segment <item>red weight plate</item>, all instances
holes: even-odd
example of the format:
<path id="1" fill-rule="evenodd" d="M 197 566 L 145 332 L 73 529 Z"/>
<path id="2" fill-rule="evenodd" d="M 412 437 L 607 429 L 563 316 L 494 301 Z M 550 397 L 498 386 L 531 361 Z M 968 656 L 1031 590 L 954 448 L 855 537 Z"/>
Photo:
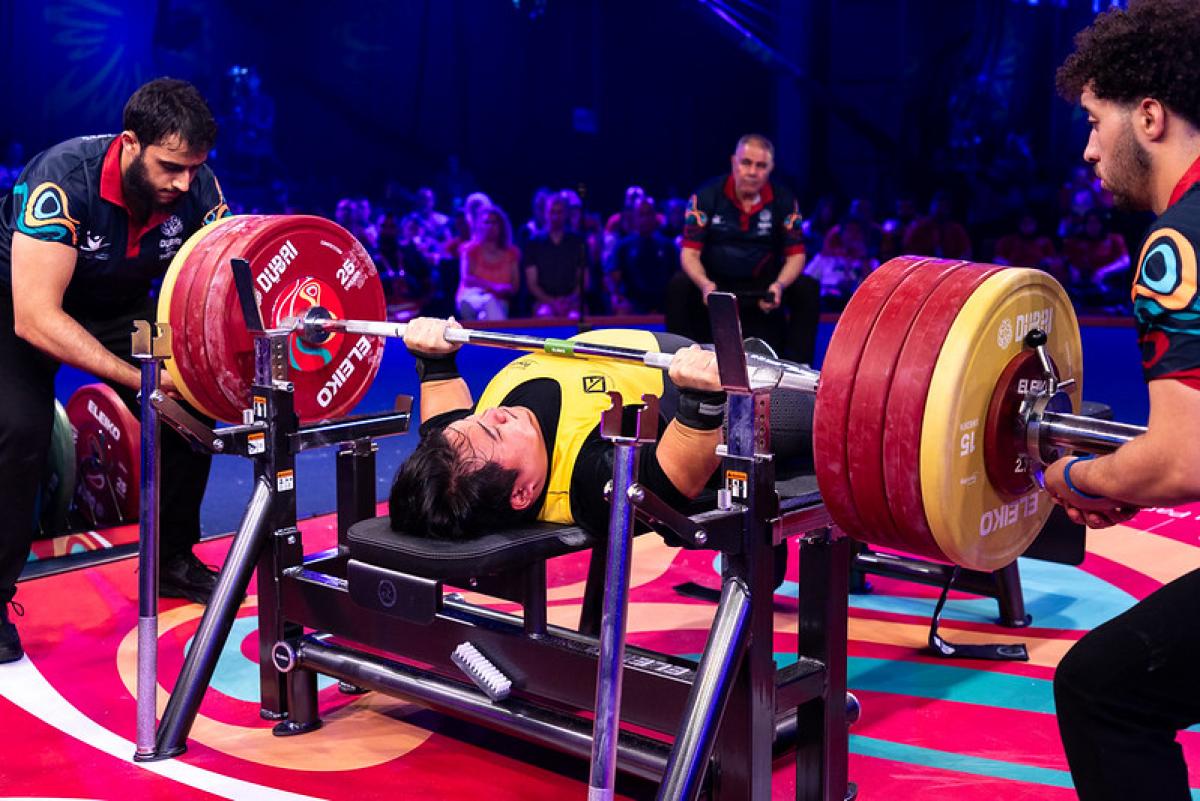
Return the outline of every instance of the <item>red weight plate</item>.
<path id="1" fill-rule="evenodd" d="M 190 338 L 187 329 L 184 312 L 187 308 L 189 292 L 197 272 L 203 270 L 203 260 L 191 258 L 192 252 L 221 225 L 228 224 L 228 220 L 223 220 L 220 224 L 204 227 L 190 237 L 176 255 L 164 276 L 159 295 L 157 314 L 157 321 L 170 325 L 172 334 L 171 357 L 164 366 L 185 398 L 194 406 L 202 411 L 206 411 L 197 394 L 204 386 L 206 372 L 195 365 L 186 346 Z"/>
<path id="2" fill-rule="evenodd" d="M 929 259 L 905 256 L 893 259 L 876 269 L 855 292 L 841 315 L 825 354 L 815 404 L 813 426 L 814 460 L 819 488 L 824 502 L 835 522 L 850 535 L 860 536 L 866 533 L 854 503 L 847 464 L 847 424 L 854 383 L 863 349 L 883 304 L 906 276 Z"/>
<path id="3" fill-rule="evenodd" d="M 77 463 L 76 504 L 96 525 L 114 525 L 136 520 L 139 514 L 140 466 L 140 424 L 112 388 L 104 384 L 91 384 L 79 388 L 67 402 L 66 411 L 74 437 Z"/>
<path id="4" fill-rule="evenodd" d="M 208 416 L 225 418 L 217 413 L 224 407 L 224 399 L 216 390 L 212 380 L 213 371 L 208 359 L 203 322 L 204 299 L 213 275 L 220 265 L 219 257 L 230 241 L 238 241 L 245 233 L 253 218 L 233 217 L 211 227 L 186 255 L 186 260 L 176 277 L 170 300 L 169 317 L 173 332 L 172 341 L 173 360 L 197 409 Z"/>
<path id="5" fill-rule="evenodd" d="M 959 269 L 941 284 L 936 294 L 928 299 L 913 322 L 908 338 L 897 362 L 891 389 L 888 395 L 882 457 L 886 494 L 892 518 L 903 544 L 897 547 L 912 553 L 942 560 L 947 559 L 933 537 L 924 509 L 920 477 L 920 452 L 921 434 L 930 379 L 947 335 L 964 304 L 984 281 L 1002 268 L 984 264 L 969 264 Z"/>
<path id="6" fill-rule="evenodd" d="M 882 459 L 884 432 L 887 425 L 886 409 L 897 362 L 915 320 L 926 301 L 937 292 L 943 282 L 966 262 L 939 259 L 930 261 L 908 274 L 883 305 L 863 350 L 855 378 L 846 429 L 854 434 L 847 439 L 847 464 L 856 509 L 865 528 L 864 537 L 869 543 L 898 548 L 899 533 L 891 515 L 886 491 Z"/>
<path id="7" fill-rule="evenodd" d="M 231 278 L 229 258 L 242 255 L 257 232 L 261 230 L 270 218 L 259 216 L 244 216 L 224 225 L 201 243 L 193 253 L 193 258 L 200 260 L 203 266 L 198 270 L 187 296 L 187 307 L 182 311 L 189 335 L 185 346 L 190 357 L 202 377 L 198 398 L 203 400 L 207 412 L 216 418 L 230 422 L 241 422 L 241 409 L 250 405 L 246 399 L 239 404 L 231 404 L 216 382 L 218 363 L 214 357 L 213 333 L 207 323 L 206 310 L 212 286 L 219 276 Z M 245 329 L 239 307 L 236 317 L 226 318 L 226 328 L 236 326 Z"/>
<path id="8" fill-rule="evenodd" d="M 385 315 L 385 299 L 375 265 L 357 240 L 343 228 L 321 217 L 272 217 L 244 243 L 243 254 L 251 264 L 256 293 L 266 326 L 271 327 L 318 305 L 340 319 L 383 320 Z M 336 418 L 349 412 L 371 385 L 383 357 L 384 340 L 355 334 L 336 334 L 320 345 L 309 345 L 294 335 L 288 341 L 289 378 L 295 386 L 295 411 L 302 421 Z M 230 407 L 239 410 L 248 406 L 254 363 L 252 342 L 243 325 L 230 270 L 216 270 L 205 302 L 205 333 L 213 379 Z"/>

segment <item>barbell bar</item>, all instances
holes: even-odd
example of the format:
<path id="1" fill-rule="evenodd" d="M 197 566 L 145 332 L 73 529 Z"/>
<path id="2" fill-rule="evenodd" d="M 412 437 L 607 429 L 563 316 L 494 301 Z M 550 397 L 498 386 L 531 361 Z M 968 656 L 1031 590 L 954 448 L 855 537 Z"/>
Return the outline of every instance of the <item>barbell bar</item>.
<path id="1" fill-rule="evenodd" d="M 649 367 L 668 370 L 674 354 L 637 349 L 601 343 L 463 328 L 447 328 L 443 336 L 448 343 L 473 345 L 530 352 L 542 352 L 558 356 L 609 359 L 640 363 Z M 312 344 L 323 344 L 335 332 L 402 339 L 409 324 L 372 321 L 334 319 L 324 308 L 314 307 L 300 317 L 287 320 L 274 333 L 299 333 L 302 339 Z M 773 388 L 815 393 L 819 378 L 819 372 L 803 366 L 755 354 L 747 354 L 746 359 L 752 387 L 756 389 Z"/>

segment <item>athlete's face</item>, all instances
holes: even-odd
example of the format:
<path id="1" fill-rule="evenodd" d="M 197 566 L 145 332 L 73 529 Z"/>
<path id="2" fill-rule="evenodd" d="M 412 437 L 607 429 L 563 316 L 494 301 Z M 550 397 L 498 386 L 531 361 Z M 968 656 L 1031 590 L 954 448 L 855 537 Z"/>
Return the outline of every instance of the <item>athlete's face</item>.
<path id="1" fill-rule="evenodd" d="M 124 187 L 127 196 L 132 195 L 136 202 L 154 210 L 169 206 L 187 192 L 199 169 L 206 162 L 207 154 L 194 152 L 178 135 L 169 136 L 157 144 L 143 145 L 130 133 L 126 131 L 123 145 L 133 157 L 123 176 Z"/>
<path id="2" fill-rule="evenodd" d="M 773 158 L 765 148 L 753 142 L 749 142 L 739 146 L 731 159 L 736 192 L 740 195 L 749 196 L 758 194 L 767 182 L 773 168 Z"/>
<path id="3" fill-rule="evenodd" d="M 514 509 L 525 509 L 537 499 L 546 481 L 545 447 L 536 418 L 527 407 L 514 406 L 491 408 L 449 424 L 446 430 L 451 433 L 450 440 L 464 459 L 478 462 L 478 467 L 490 461 L 503 468 L 518 471 L 511 500 Z"/>
<path id="4" fill-rule="evenodd" d="M 1087 114 L 1091 130 L 1083 158 L 1092 165 L 1104 188 L 1112 193 L 1115 205 L 1128 209 L 1147 209 L 1151 207 L 1151 180 L 1152 163 L 1150 154 L 1138 140 L 1132 122 L 1130 109 L 1115 102 L 1098 98 L 1090 89 L 1085 89 L 1081 96 L 1081 104 Z"/>

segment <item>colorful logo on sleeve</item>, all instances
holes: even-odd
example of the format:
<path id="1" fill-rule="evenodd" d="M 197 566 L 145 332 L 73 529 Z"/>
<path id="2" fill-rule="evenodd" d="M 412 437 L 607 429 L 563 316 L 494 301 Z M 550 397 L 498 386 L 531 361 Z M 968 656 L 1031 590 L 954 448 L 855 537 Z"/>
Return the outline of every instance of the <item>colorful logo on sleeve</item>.
<path id="1" fill-rule="evenodd" d="M 62 188 L 52 182 L 44 182 L 30 192 L 27 184 L 23 183 L 13 187 L 13 193 L 19 210 L 16 221 L 18 230 L 27 235 L 40 240 L 61 242 L 76 246 L 78 241 L 77 228 L 80 222 L 69 215 L 67 195 Z"/>
<path id="2" fill-rule="evenodd" d="M 1197 260 L 1194 246 L 1184 235 L 1175 229 L 1165 228 L 1153 232 L 1143 247 L 1133 285 L 1132 296 L 1135 302 L 1142 298 L 1152 301 L 1166 311 L 1175 312 L 1186 310 L 1192 307 L 1196 299 L 1197 281 Z"/>
<path id="3" fill-rule="evenodd" d="M 802 231 L 803 218 L 799 211 L 794 208 L 792 212 L 785 217 L 784 224 L 784 229 L 791 232 L 798 232 Z"/>
<path id="4" fill-rule="evenodd" d="M 218 200 L 218 204 L 207 212 L 203 219 L 202 225 L 208 225 L 219 219 L 226 217 L 231 216 L 231 211 L 224 197 L 218 180 L 213 175 L 213 181 L 217 191 Z"/>
<path id="5" fill-rule="evenodd" d="M 708 215 L 699 208 L 697 195 L 693 194 L 690 198 L 685 215 L 685 225 L 699 227 L 703 228 L 708 224 Z"/>

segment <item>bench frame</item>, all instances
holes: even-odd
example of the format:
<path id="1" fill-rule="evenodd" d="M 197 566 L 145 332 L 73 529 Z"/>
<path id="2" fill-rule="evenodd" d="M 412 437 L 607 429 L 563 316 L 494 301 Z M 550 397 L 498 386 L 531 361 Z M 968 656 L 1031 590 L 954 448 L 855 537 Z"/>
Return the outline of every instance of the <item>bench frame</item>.
<path id="1" fill-rule="evenodd" d="M 440 582 L 409 574 L 394 578 L 432 599 L 422 623 L 362 606 L 350 596 L 351 563 L 346 535 L 352 524 L 375 514 L 375 449 L 365 427 L 306 431 L 297 425 L 283 351 L 287 336 L 256 335 L 253 422 L 242 428 L 266 435 L 255 448 L 226 449 L 255 459 L 255 489 L 159 725 L 153 753 L 138 752 L 139 759 L 160 759 L 180 755 L 254 569 L 258 576 L 261 715 L 281 721 L 276 734 L 298 734 L 320 726 L 315 677 L 320 672 L 361 687 L 413 698 L 442 711 L 583 757 L 591 753 L 591 722 L 576 711 L 593 707 L 598 646 L 595 636 L 604 553 L 594 550 L 580 632 L 547 625 L 544 563 L 480 580 L 479 588 L 523 604 L 521 618 L 443 594 Z M 856 794 L 847 777 L 848 752 L 846 670 L 850 544 L 818 501 L 780 506 L 769 448 L 769 394 L 730 382 L 722 374 L 729 393 L 729 433 L 723 471 L 734 491 L 731 507 L 703 522 L 722 554 L 722 595 L 700 664 L 630 646 L 625 653 L 621 719 L 650 733 L 619 732 L 617 765 L 636 776 L 660 782 L 659 799 L 696 798 L 705 790 L 711 799 L 764 801 L 771 797 L 772 762 L 779 751 L 794 749 L 798 800 L 841 801 Z M 294 484 L 295 452 L 344 436 L 337 458 L 338 547 L 306 557 L 296 519 Z M 778 671 L 773 660 L 775 545 L 798 536 L 801 569 L 797 661 Z M 516 688 L 508 700 L 494 702 L 464 678 L 448 658 L 455 645 L 468 640 L 513 677 Z M 740 344 L 740 330 L 715 337 L 722 364 L 722 342 Z M 247 430 L 224 436 L 231 443 L 243 443 Z M 158 491 L 153 469 L 142 489 Z M 390 654 L 385 658 L 356 648 L 354 644 Z"/>

